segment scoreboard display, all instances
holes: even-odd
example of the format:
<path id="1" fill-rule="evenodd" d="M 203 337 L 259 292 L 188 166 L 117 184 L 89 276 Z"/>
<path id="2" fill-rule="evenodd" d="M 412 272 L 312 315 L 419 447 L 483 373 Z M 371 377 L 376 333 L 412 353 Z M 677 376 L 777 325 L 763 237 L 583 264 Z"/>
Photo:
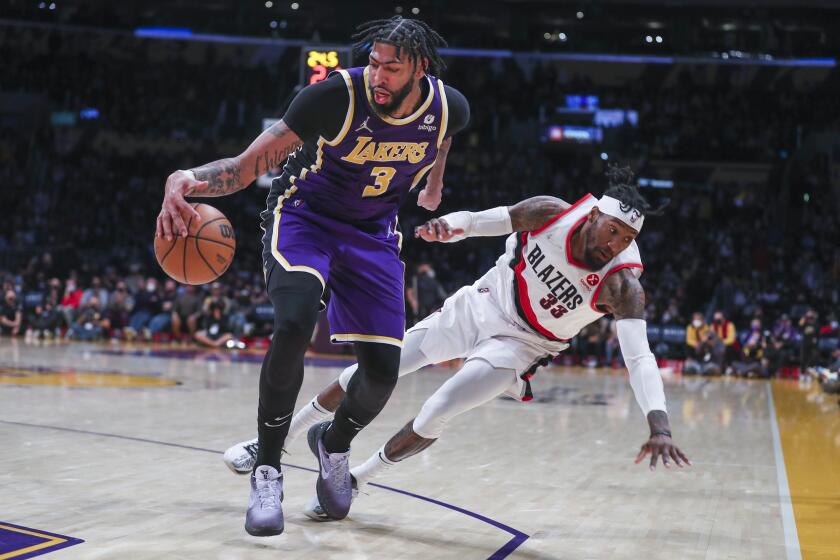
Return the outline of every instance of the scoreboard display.
<path id="1" fill-rule="evenodd" d="M 333 71 L 349 67 L 352 63 L 352 49 L 347 47 L 334 47 L 315 46 L 301 48 L 300 85 L 304 87 L 325 79 Z"/>

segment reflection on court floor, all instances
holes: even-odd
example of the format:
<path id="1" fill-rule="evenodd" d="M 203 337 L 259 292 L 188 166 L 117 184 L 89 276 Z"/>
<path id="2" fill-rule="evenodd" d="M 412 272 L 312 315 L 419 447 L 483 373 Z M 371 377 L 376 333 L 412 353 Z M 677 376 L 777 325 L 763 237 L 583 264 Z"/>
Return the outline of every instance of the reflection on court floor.
<path id="1" fill-rule="evenodd" d="M 534 378 L 535 400 L 528 404 L 499 399 L 455 419 L 438 443 L 392 470 L 356 500 L 348 520 L 318 525 L 300 512 L 314 490 L 314 460 L 302 440 L 290 443 L 286 457 L 286 533 L 263 540 L 248 536 L 242 527 L 248 496 L 247 477 L 235 477 L 223 465 L 220 452 L 234 442 L 254 436 L 259 353 L 221 354 L 208 358 L 197 350 L 68 345 L 37 346 L 1 341 L 0 348 L 0 443 L 7 452 L 0 456 L 0 523 L 70 535 L 84 543 L 50 553 L 49 558 L 342 558 L 791 558 L 830 557 L 838 544 L 826 536 L 837 523 L 836 453 L 840 447 L 839 426 L 823 423 L 832 410 L 799 384 L 775 384 L 771 393 L 764 382 L 671 378 L 665 381 L 675 438 L 696 465 L 692 469 L 652 472 L 631 462 L 647 431 L 622 372 L 549 368 Z M 425 399 L 454 372 L 439 366 L 402 378 L 385 410 L 354 443 L 351 462 L 362 461 L 417 412 Z M 348 359 L 309 363 L 299 405 L 337 376 Z M 770 404 L 776 407 L 783 459 L 775 454 Z M 806 457 L 819 485 L 800 474 Z M 810 424 L 809 436 L 796 435 L 800 417 Z M 830 443 L 834 471 L 820 461 Z M 780 461 L 791 487 L 780 484 Z"/>

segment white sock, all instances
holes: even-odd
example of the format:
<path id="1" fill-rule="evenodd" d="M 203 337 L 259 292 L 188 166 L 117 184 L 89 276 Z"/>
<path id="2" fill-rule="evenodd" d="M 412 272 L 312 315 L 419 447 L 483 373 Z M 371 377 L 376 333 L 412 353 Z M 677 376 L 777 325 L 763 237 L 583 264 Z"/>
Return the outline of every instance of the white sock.
<path id="1" fill-rule="evenodd" d="M 311 401 L 295 414 L 292 419 L 288 434 L 285 441 L 284 446 L 288 446 L 295 439 L 315 424 L 332 419 L 334 413 L 323 408 L 317 401 L 317 396 L 311 400 Z"/>
<path id="2" fill-rule="evenodd" d="M 355 468 L 351 469 L 351 475 L 356 479 L 359 489 L 371 480 L 394 466 L 396 462 L 389 460 L 385 454 L 385 446 L 384 445 L 379 450 L 363 463 Z"/>

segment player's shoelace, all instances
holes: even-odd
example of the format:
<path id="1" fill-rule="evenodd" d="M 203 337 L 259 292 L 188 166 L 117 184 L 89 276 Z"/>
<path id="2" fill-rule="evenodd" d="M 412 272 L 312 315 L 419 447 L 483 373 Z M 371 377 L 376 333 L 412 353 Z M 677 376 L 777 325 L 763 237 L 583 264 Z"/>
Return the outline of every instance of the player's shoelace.
<path id="1" fill-rule="evenodd" d="M 280 499 L 279 492 L 275 491 L 276 486 L 279 486 L 279 480 L 273 480 L 269 481 L 257 481 L 257 492 L 261 509 L 279 509 L 279 505 Z"/>
<path id="2" fill-rule="evenodd" d="M 330 456 L 329 460 L 330 466 L 330 478 L 336 481 L 336 485 L 338 490 L 343 493 L 348 492 L 351 481 L 351 477 L 349 474 L 349 461 L 346 456 L 339 459 L 333 460 Z"/>
<path id="3" fill-rule="evenodd" d="M 245 444 L 244 449 L 252 459 L 256 458 L 257 451 L 257 447 L 255 443 L 250 443 L 252 444 Z"/>

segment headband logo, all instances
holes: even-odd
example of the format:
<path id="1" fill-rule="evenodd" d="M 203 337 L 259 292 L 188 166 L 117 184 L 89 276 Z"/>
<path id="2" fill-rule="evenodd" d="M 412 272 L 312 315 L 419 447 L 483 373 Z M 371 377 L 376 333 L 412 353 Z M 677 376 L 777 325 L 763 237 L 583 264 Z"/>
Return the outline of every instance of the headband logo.
<path id="1" fill-rule="evenodd" d="M 623 202 L 619 202 L 619 207 L 622 212 L 626 214 L 629 214 L 628 218 L 631 223 L 635 223 L 642 216 L 640 211 L 634 208 L 629 204 Z"/>

